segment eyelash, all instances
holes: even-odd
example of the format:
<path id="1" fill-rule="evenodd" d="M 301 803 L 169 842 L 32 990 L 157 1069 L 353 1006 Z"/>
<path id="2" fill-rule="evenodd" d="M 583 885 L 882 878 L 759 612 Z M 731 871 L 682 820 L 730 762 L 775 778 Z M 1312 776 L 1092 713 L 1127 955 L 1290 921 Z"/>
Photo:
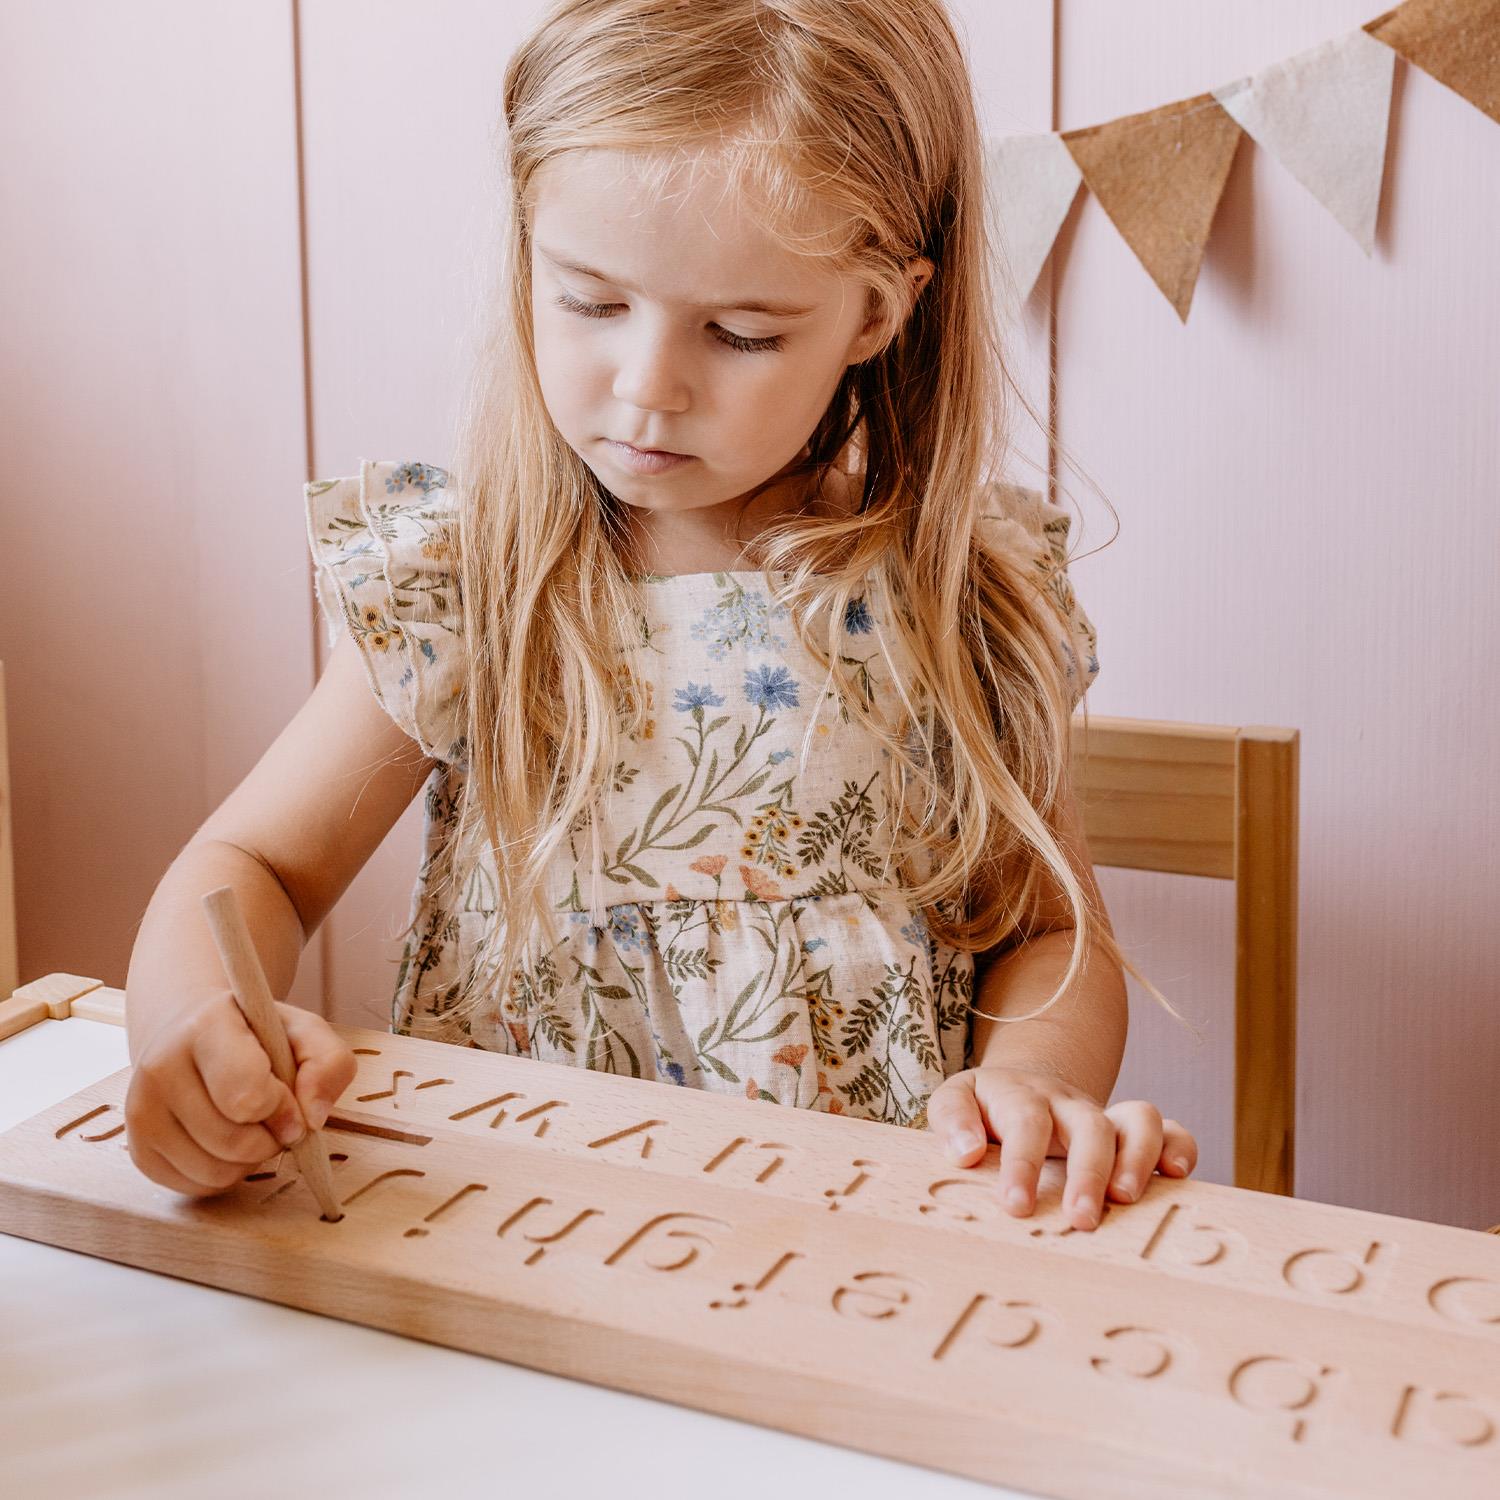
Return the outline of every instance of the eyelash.
<path id="1" fill-rule="evenodd" d="M 717 337 L 729 347 L 743 353 L 778 352 L 783 348 L 786 337 L 779 335 L 756 339 L 747 339 L 720 328 Z M 596 318 L 609 317 L 611 304 L 595 304 L 576 299 L 563 292 L 554 299 L 556 304 L 583 316 Z"/>

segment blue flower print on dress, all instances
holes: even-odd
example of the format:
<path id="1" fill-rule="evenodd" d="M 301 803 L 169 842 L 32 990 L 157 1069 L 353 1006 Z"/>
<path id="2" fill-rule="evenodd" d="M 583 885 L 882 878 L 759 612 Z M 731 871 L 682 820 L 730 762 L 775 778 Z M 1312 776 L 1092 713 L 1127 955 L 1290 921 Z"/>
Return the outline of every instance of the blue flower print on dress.
<path id="1" fill-rule="evenodd" d="M 771 622 L 787 617 L 788 609 L 785 604 L 770 605 L 764 592 L 736 585 L 730 588 L 691 625 L 689 632 L 692 639 L 707 643 L 707 653 L 713 660 L 722 660 L 736 644 L 760 652 L 784 649 L 786 641 L 771 629 Z"/>
<path id="2" fill-rule="evenodd" d="M 901 935 L 916 948 L 924 949 L 928 946 L 929 930 L 924 914 L 920 912 L 914 912 L 912 921 L 899 929 Z"/>
<path id="3" fill-rule="evenodd" d="M 425 495 L 433 488 L 447 488 L 448 476 L 444 470 L 435 466 L 414 462 L 397 466 L 386 478 L 386 493 L 397 493 L 411 486 L 418 488 Z"/>
<path id="4" fill-rule="evenodd" d="M 618 949 L 632 949 L 644 953 L 649 952 L 651 946 L 649 934 L 645 929 L 639 906 L 632 903 L 613 906 L 609 910 L 608 931 Z"/>
<path id="5" fill-rule="evenodd" d="M 601 933 L 606 933 L 618 949 L 649 953 L 651 949 L 651 938 L 638 903 L 623 903 L 606 908 L 606 924 L 602 927 L 594 926 L 588 911 L 575 911 L 568 914 L 569 923 L 584 928 L 586 940 L 591 946 L 598 943 Z"/>
<path id="6" fill-rule="evenodd" d="M 798 706 L 798 691 L 796 683 L 785 666 L 763 665 L 745 672 L 744 692 L 749 702 L 767 712 L 774 712 Z"/>
<path id="7" fill-rule="evenodd" d="M 571 924 L 583 929 L 584 940 L 590 949 L 594 948 L 597 944 L 601 929 L 594 926 L 591 920 L 591 913 L 587 911 L 574 911 L 568 913 L 568 919 Z"/>
<path id="8" fill-rule="evenodd" d="M 714 691 L 710 685 L 699 685 L 690 681 L 685 689 L 677 689 L 673 706 L 679 711 L 688 712 L 706 707 L 718 707 L 723 705 L 724 699 Z"/>
<path id="9" fill-rule="evenodd" d="M 862 595 L 850 600 L 845 610 L 844 629 L 850 633 L 870 633 L 873 627 L 872 617 L 866 600 Z"/>

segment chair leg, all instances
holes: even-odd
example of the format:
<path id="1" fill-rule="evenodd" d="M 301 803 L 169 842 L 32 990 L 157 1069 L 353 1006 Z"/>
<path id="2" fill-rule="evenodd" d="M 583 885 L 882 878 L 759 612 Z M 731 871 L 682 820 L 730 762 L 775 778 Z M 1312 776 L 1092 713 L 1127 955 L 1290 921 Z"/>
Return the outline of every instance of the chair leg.
<path id="1" fill-rule="evenodd" d="M 1235 869 L 1236 903 L 1235 1186 L 1289 1196 L 1294 1194 L 1298 812 L 1298 730 L 1242 727 L 1236 746 Z"/>

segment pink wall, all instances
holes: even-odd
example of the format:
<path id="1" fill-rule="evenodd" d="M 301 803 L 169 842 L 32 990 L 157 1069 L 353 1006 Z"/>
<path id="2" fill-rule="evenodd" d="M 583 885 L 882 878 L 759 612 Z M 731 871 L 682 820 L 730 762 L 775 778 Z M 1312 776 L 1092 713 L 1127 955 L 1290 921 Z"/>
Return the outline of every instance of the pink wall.
<path id="1" fill-rule="evenodd" d="M 300 506 L 303 479 L 352 472 L 362 456 L 446 462 L 494 188 L 489 155 L 504 61 L 538 4 L 453 0 L 419 7 L 336 0 L 207 8 L 175 0 L 129 8 L 71 1 L 13 11 L 0 167 L 4 549 L 11 587 L 0 593 L 0 652 L 9 678 L 21 980 L 64 969 L 122 984 L 136 922 L 166 863 L 295 711 L 321 666 Z M 1185 328 L 1090 198 L 1075 204 L 1058 247 L 1055 319 L 1048 272 L 1012 332 L 1017 367 L 1033 401 L 1044 404 L 1054 361 L 1062 441 L 1118 509 L 1122 530 L 1076 474 L 1062 473 L 1084 517 L 1075 583 L 1100 632 L 1102 670 L 1091 711 L 1208 722 L 1289 724 L 1303 731 L 1298 1193 L 1306 1197 L 1475 1227 L 1500 1220 L 1500 1020 L 1490 951 L 1498 820 L 1485 749 L 1498 726 L 1484 674 L 1496 629 L 1500 211 L 1500 131 L 1431 79 L 1400 64 L 1377 254 L 1371 259 L 1259 148 L 1242 143 Z M 962 0 L 987 128 L 1000 133 L 1091 124 L 1207 89 L 1369 19 L 1379 7 L 1084 0 Z M 1232 909 L 1227 883 L 1102 871 L 1114 924 L 1138 965 L 1210 1034 L 1200 1048 L 1131 985 L 1133 1027 L 1117 1098 L 1148 1097 L 1199 1132 L 1204 1179 L 1228 1180 Z M 384 1025 L 417 856 L 420 810 L 414 805 L 311 944 L 291 998 L 348 1022 Z M 1046 465 L 1040 434 L 1021 432 L 1024 454 Z"/>
<path id="2" fill-rule="evenodd" d="M 7 663 L 20 981 L 61 969 L 123 984 L 134 931 L 156 881 L 194 829 L 245 773 L 315 681 L 304 528 L 296 509 L 306 458 L 291 14 L 285 6 L 62 3 L 7 7 L 0 123 L 0 284 L 4 289 L 0 383 L 5 458 L 0 483 L 6 586 L 0 593 L 0 655 Z M 320 953 L 309 952 L 291 998 L 315 1006 L 322 989 Z"/>
<path id="3" fill-rule="evenodd" d="M 1207 722 L 1286 724 L 1301 730 L 1300 1018 L 1297 1179 L 1299 1196 L 1476 1227 L 1500 1221 L 1500 991 L 1495 926 L 1500 820 L 1492 753 L 1500 720 L 1489 679 L 1496 640 L 1500 502 L 1500 127 L 1428 76 L 1399 62 L 1377 249 L 1371 259 L 1272 157 L 1242 141 L 1185 327 L 1091 198 L 1076 204 L 1059 246 L 1058 391 L 1060 436 L 1120 512 L 1120 538 L 1077 568 L 1075 582 L 1099 630 L 1101 671 L 1091 710 Z M 1130 4 L 1069 0 L 1061 6 L 1059 128 L 1072 129 L 1204 91 L 1361 24 L 1382 9 L 1345 0 Z M 1139 1004 L 1119 1094 L 1170 1098 L 1179 1117 L 1203 1126 L 1211 1175 L 1227 1180 L 1233 917 L 1228 884 L 1107 870 L 1100 884 L 1140 966 L 1212 1034 L 1202 1049 L 1153 1004 Z M 1086 506 L 1090 551 L 1114 531 L 1103 505 L 1065 475 Z"/>

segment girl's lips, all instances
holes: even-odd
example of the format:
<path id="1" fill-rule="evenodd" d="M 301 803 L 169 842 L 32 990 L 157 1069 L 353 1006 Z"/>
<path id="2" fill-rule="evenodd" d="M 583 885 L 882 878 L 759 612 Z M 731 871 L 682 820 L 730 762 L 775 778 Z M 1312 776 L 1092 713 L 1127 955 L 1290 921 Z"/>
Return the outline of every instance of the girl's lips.
<path id="1" fill-rule="evenodd" d="M 629 444 L 606 439 L 616 450 L 619 460 L 634 472 L 644 474 L 664 473 L 692 461 L 694 457 L 663 450 L 639 450 Z"/>
<path id="2" fill-rule="evenodd" d="M 638 453 L 647 454 L 659 454 L 674 457 L 682 457 L 690 455 L 680 454 L 673 450 L 664 450 L 652 448 L 644 448 L 619 440 L 618 446 L 629 448 Z"/>

